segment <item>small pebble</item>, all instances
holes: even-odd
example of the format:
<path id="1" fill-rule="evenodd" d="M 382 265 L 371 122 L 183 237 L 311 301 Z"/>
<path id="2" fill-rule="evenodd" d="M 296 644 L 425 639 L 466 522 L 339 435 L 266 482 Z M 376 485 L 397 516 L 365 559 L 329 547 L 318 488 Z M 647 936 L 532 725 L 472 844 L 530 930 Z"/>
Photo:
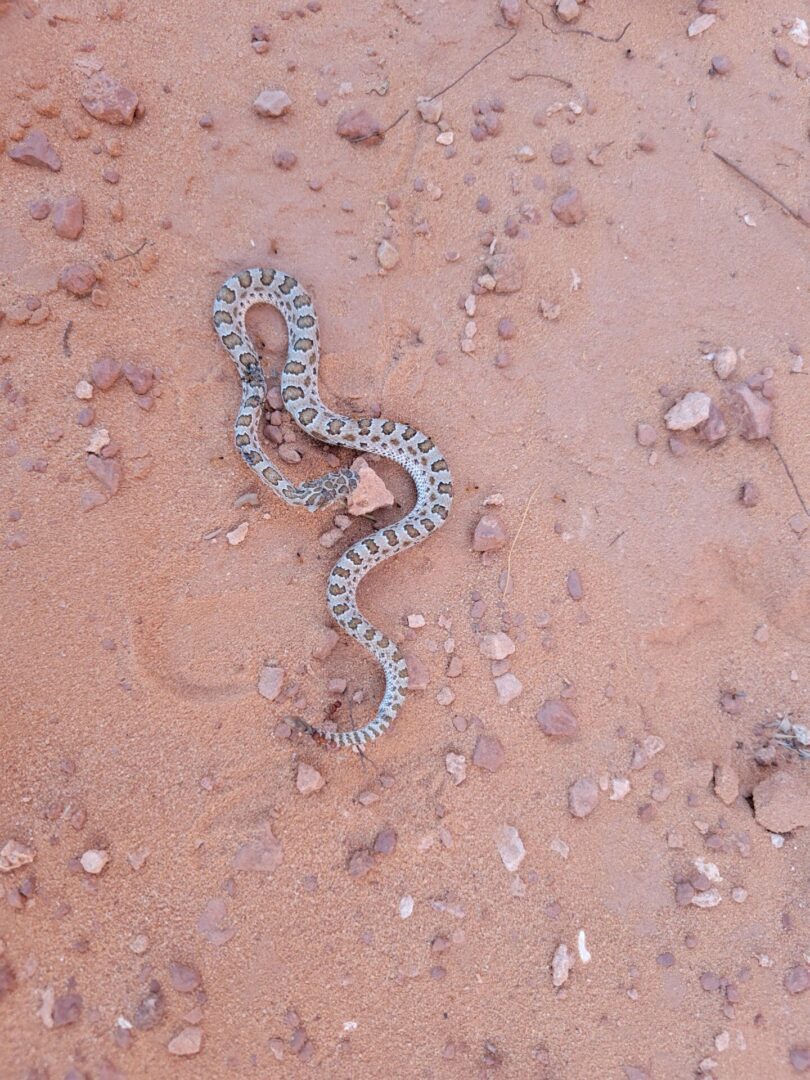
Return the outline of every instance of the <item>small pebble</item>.
<path id="1" fill-rule="evenodd" d="M 306 796 L 314 793 L 322 789 L 325 785 L 326 781 L 320 772 L 312 766 L 304 762 L 300 762 L 298 768 L 296 778 L 296 787 L 301 794 Z"/>
<path id="2" fill-rule="evenodd" d="M 266 118 L 277 118 L 286 114 L 292 106 L 292 101 L 285 91 L 278 89 L 274 90 L 266 89 L 261 92 L 253 102 L 253 110 L 260 116 Z"/>
<path id="3" fill-rule="evenodd" d="M 80 858 L 80 863 L 85 872 L 92 875 L 100 875 L 111 858 L 109 854 L 106 850 L 91 849 L 84 852 Z"/>
<path id="4" fill-rule="evenodd" d="M 568 796 L 568 804 L 570 813 L 575 817 L 583 818 L 589 815 L 597 807 L 599 796 L 599 789 L 596 781 L 589 777 L 582 777 L 569 787 Z"/>

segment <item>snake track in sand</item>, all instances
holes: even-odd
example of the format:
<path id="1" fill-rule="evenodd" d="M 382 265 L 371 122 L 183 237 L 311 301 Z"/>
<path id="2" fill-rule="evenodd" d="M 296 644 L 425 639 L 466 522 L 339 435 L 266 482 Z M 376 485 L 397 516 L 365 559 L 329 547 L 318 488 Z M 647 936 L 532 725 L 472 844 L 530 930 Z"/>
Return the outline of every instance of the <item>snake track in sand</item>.
<path id="1" fill-rule="evenodd" d="M 425 539 L 445 522 L 452 503 L 452 481 L 447 463 L 431 439 L 410 425 L 379 418 L 351 418 L 334 413 L 325 406 L 318 394 L 319 335 L 317 318 L 311 298 L 294 277 L 267 267 L 244 270 L 225 281 L 216 296 L 212 315 L 216 331 L 236 365 L 242 385 L 242 403 L 235 425 L 235 445 L 248 466 L 288 504 L 312 510 L 342 506 L 359 481 L 355 471 L 340 469 L 298 485 L 292 484 L 269 458 L 260 444 L 259 434 L 267 386 L 259 357 L 246 329 L 245 316 L 251 305 L 262 303 L 273 305 L 283 316 L 288 330 L 288 356 L 281 375 L 281 393 L 286 409 L 304 432 L 326 443 L 388 458 L 403 467 L 415 482 L 417 497 L 413 509 L 402 519 L 351 545 L 334 565 L 328 579 L 327 600 L 332 615 L 340 627 L 373 655 L 385 673 L 385 692 L 374 718 L 363 727 L 346 731 L 321 730 L 297 718 L 296 725 L 322 743 L 358 749 L 384 732 L 395 718 L 405 698 L 408 682 L 406 661 L 396 644 L 366 620 L 357 607 L 356 594 L 361 579 L 376 565 Z"/>

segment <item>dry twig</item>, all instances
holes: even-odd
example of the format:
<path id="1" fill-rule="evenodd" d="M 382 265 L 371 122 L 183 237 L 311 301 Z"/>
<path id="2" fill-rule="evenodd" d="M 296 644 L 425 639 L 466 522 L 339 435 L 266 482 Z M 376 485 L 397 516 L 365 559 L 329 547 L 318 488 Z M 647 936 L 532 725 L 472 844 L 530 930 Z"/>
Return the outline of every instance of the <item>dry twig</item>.
<path id="1" fill-rule="evenodd" d="M 805 223 L 800 213 L 792 208 L 773 192 L 766 187 L 721 153 L 713 149 L 711 153 L 735 172 L 754 186 L 761 192 L 770 198 L 792 217 Z"/>

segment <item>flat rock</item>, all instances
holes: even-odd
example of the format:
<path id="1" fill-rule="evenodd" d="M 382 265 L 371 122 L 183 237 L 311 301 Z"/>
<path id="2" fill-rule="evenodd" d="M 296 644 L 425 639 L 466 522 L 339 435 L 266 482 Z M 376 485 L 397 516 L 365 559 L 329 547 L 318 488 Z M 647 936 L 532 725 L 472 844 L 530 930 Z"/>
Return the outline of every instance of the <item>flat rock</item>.
<path id="1" fill-rule="evenodd" d="M 505 760 L 505 753 L 500 740 L 496 737 L 482 733 L 478 736 L 475 746 L 472 759 L 475 766 L 491 772 L 497 771 L 503 764 Z"/>
<path id="2" fill-rule="evenodd" d="M 380 121 L 364 108 L 353 108 L 345 110 L 338 116 L 336 130 L 339 136 L 353 142 L 372 145 L 381 141 L 383 136 L 383 127 Z"/>
<path id="3" fill-rule="evenodd" d="M 62 161 L 45 133 L 33 128 L 21 141 L 9 147 L 8 154 L 11 159 L 23 164 L 44 167 L 56 172 L 62 168 Z"/>
<path id="4" fill-rule="evenodd" d="M 98 72 L 87 80 L 80 98 L 81 104 L 88 113 L 100 121 L 115 125 L 132 125 L 138 103 L 137 95 L 117 80 L 104 72 Z"/>
<path id="5" fill-rule="evenodd" d="M 478 522 L 475 528 L 472 546 L 474 551 L 483 552 L 499 550 L 505 546 L 508 538 L 506 530 L 501 520 L 495 515 L 485 514 Z"/>
<path id="6" fill-rule="evenodd" d="M 578 189 L 571 189 L 558 196 L 552 203 L 551 209 L 554 215 L 562 224 L 575 225 L 583 221 L 585 217 L 585 210 L 581 194 Z"/>
<path id="7" fill-rule="evenodd" d="M 275 665 L 266 665 L 261 671 L 258 682 L 258 691 L 260 695 L 270 701 L 276 700 L 281 692 L 283 686 L 285 675 L 284 669 Z"/>
<path id="8" fill-rule="evenodd" d="M 355 516 L 369 514 L 380 508 L 394 505 L 394 497 L 378 474 L 372 469 L 362 457 L 358 457 L 352 463 L 352 470 L 358 475 L 358 483 L 356 488 L 352 491 L 347 500 L 348 513 Z"/>
<path id="9" fill-rule="evenodd" d="M 741 436 L 748 440 L 756 440 L 770 436 L 773 411 L 773 405 L 745 383 L 740 383 L 733 388 L 740 404 L 741 420 Z"/>
<path id="10" fill-rule="evenodd" d="M 583 818 L 589 815 L 597 807 L 599 796 L 599 789 L 595 780 L 590 777 L 582 777 L 569 787 L 568 796 L 568 805 L 571 814 L 576 817 Z"/>
<path id="11" fill-rule="evenodd" d="M 737 772 L 730 765 L 720 764 L 715 767 L 714 774 L 714 791 L 718 798 L 726 805 L 730 806 L 735 802 L 739 794 L 740 782 Z"/>
<path id="12" fill-rule="evenodd" d="M 51 218 L 54 230 L 59 237 L 72 240 L 77 239 L 83 230 L 84 218 L 83 204 L 80 197 L 72 195 L 61 198 L 54 204 Z"/>
<path id="13" fill-rule="evenodd" d="M 494 679 L 499 704 L 507 704 L 514 700 L 522 694 L 523 688 L 521 681 L 513 673 L 504 673 Z"/>
<path id="14" fill-rule="evenodd" d="M 543 703 L 536 715 L 537 722 L 542 732 L 548 736 L 557 737 L 574 737 L 578 732 L 578 722 L 576 717 L 565 702 L 555 699 L 549 699 Z"/>
<path id="15" fill-rule="evenodd" d="M 202 1029 L 198 1026 L 188 1026 L 182 1030 L 169 1041 L 167 1048 L 169 1053 L 178 1056 L 189 1056 L 197 1054 L 200 1050 L 202 1045 Z"/>
<path id="16" fill-rule="evenodd" d="M 514 653 L 516 646 L 508 634 L 499 631 L 483 635 L 479 643 L 479 649 L 486 658 L 497 661 L 502 660 Z"/>
<path id="17" fill-rule="evenodd" d="M 264 834 L 242 845 L 237 851 L 233 860 L 233 866 L 236 871 L 271 873 L 280 865 L 283 859 L 283 849 L 279 840 L 275 837 L 269 824 L 264 828 Z"/>
<path id="18" fill-rule="evenodd" d="M 669 430 L 682 431 L 694 428 L 708 419 L 712 403 L 709 395 L 701 392 L 689 392 L 667 412 L 665 419 L 666 425 Z"/>
<path id="19" fill-rule="evenodd" d="M 795 828 L 810 826 L 810 781 L 803 775 L 782 770 L 757 784 L 753 789 L 754 811 L 757 822 L 769 831 L 779 833 L 792 832 Z"/>
<path id="20" fill-rule="evenodd" d="M 172 962 L 169 966 L 169 975 L 172 986 L 176 991 L 183 993 L 191 993 L 199 987 L 201 980 L 200 974 L 196 967 L 192 965 L 179 962 Z"/>
<path id="21" fill-rule="evenodd" d="M 299 792 L 303 795 L 310 795 L 322 789 L 326 782 L 321 773 L 314 767 L 305 762 L 301 762 L 298 767 L 296 778 L 296 786 Z"/>
<path id="22" fill-rule="evenodd" d="M 278 89 L 265 89 L 257 96 L 253 103 L 253 109 L 260 117 L 277 118 L 287 113 L 292 105 L 292 101 L 285 91 Z"/>

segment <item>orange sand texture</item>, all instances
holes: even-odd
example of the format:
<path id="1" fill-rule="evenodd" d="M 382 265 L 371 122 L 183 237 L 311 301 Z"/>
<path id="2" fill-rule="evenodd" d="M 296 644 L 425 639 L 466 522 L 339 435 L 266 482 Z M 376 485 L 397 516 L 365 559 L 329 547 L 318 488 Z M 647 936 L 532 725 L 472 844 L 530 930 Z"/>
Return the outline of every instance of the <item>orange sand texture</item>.
<path id="1" fill-rule="evenodd" d="M 23 1080 L 136 1077 L 528 1077 L 552 1080 L 792 1077 L 810 1066 L 810 953 L 807 762 L 772 739 L 778 725 L 807 724 L 810 632 L 808 374 L 807 92 L 810 51 L 788 35 L 807 5 L 721 1 L 714 24 L 690 38 L 694 5 L 592 0 L 567 24 L 542 0 L 499 6 L 495 0 L 322 0 L 306 6 L 141 0 L 24 0 L 0 5 L 0 420 L 2 424 L 2 759 L 0 848 L 14 840 L 33 861 L 0 872 L 0 1076 Z M 239 381 L 209 322 L 214 291 L 235 269 L 264 264 L 285 268 L 313 292 L 321 322 L 323 397 L 338 410 L 410 421 L 431 435 L 451 462 L 457 494 L 449 523 L 422 546 L 387 563 L 363 583 L 360 604 L 429 677 L 367 759 L 323 750 L 284 725 L 290 713 L 365 723 L 382 693 L 380 669 L 348 638 L 325 650 L 325 577 L 339 550 L 373 526 L 355 519 L 332 549 L 318 542 L 333 520 L 286 508 L 248 472 L 231 445 Z M 94 65 L 137 93 L 140 112 L 130 127 L 92 118 L 79 100 Z M 770 367 L 771 438 L 744 439 L 727 405 L 736 384 Z M 719 442 L 665 429 L 664 414 L 690 390 L 711 394 L 730 430 Z M 752 790 L 775 773 L 787 777 L 794 824 L 772 833 L 754 816 Z M 523 265 L 518 292 L 473 291 L 492 242 Z M 85 204 L 82 235 L 65 240 L 28 205 L 76 194 Z M 503 704 L 480 644 L 486 632 L 508 632 L 517 648 L 495 671 L 515 675 L 520 694 Z M 81 401 L 74 390 L 103 356 L 140 369 L 140 396 L 125 378 Z M 31 128 L 45 133 L 63 162 L 59 173 L 8 157 Z M 390 128 L 381 142 L 352 142 L 336 134 L 339 114 L 359 107 Z M 267 308 L 252 321 L 271 374 L 284 362 L 283 322 Z M 573 737 L 544 735 L 535 717 L 544 701 L 563 701 L 579 724 Z M 416 97 L 433 95 L 506 42 L 441 96 L 449 149 L 416 110 Z M 96 269 L 95 294 L 78 299 L 56 285 L 62 268 L 83 261 Z M 508 543 L 489 555 L 473 551 L 472 532 L 484 512 L 500 517 Z M 327 449 L 298 433 L 296 479 L 327 472 Z M 396 521 L 413 497 L 403 472 L 374 462 L 400 503 L 377 518 Z M 266 88 L 286 90 L 293 105 L 282 118 L 259 118 L 251 103 Z M 585 776 L 596 782 L 597 806 L 583 819 L 569 811 L 569 787 Z M 726 344 L 741 351 L 736 372 L 722 383 L 704 355 Z M 555 198 L 579 190 L 585 219 L 568 226 L 551 213 Z M 516 829 L 526 853 L 511 872 L 498 851 L 504 825 Z M 284 669 L 283 689 L 272 703 L 256 690 L 268 662 Z M 793 216 L 718 158 L 715 149 L 780 198 Z M 550 962 L 564 944 L 571 972 L 554 987 Z M 376 249 L 387 237 L 399 263 L 381 274 Z M 476 102 L 499 132 L 474 140 Z M 78 861 L 93 850 L 109 857 L 98 875 Z M 654 446 L 638 445 L 637 423 L 655 428 Z M 253 24 L 267 28 L 269 48 L 250 44 Z M 738 500 L 746 481 L 759 491 L 755 507 Z M 291 169 L 272 163 L 279 150 L 298 156 Z M 714 56 L 731 61 L 726 74 L 709 74 Z M 107 457 L 86 452 L 108 433 Z M 247 522 L 241 544 L 225 538 Z"/>

